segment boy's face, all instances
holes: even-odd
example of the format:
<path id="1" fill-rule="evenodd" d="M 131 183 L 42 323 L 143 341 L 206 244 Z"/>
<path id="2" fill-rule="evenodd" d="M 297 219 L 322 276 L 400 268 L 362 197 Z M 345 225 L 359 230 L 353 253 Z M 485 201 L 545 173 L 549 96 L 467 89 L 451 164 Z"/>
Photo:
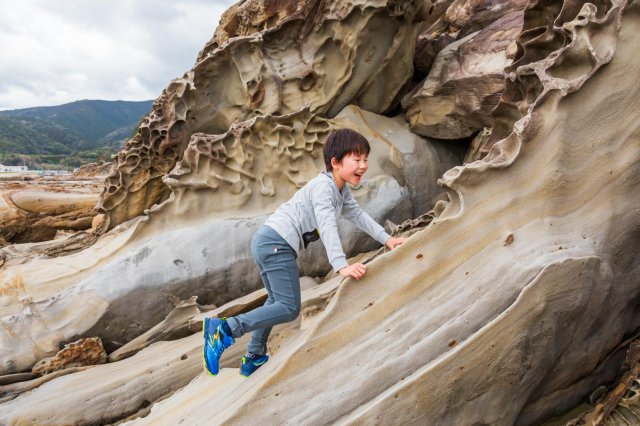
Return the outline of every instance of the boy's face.
<path id="1" fill-rule="evenodd" d="M 332 162 L 333 174 L 339 187 L 341 189 L 346 181 L 352 185 L 356 185 L 360 183 L 362 177 L 368 168 L 368 156 L 365 154 L 347 153 L 340 162 L 336 162 L 335 157 L 331 160 Z"/>

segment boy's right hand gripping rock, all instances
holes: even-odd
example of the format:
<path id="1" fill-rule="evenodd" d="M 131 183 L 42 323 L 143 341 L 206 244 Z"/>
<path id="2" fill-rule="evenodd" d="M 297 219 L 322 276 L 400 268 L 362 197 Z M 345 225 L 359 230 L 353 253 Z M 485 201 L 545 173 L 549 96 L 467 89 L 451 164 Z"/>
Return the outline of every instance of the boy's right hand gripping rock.
<path id="1" fill-rule="evenodd" d="M 345 277 L 351 277 L 359 281 L 364 275 L 366 273 L 367 267 L 365 264 L 359 263 L 355 263 L 351 265 L 346 267 L 339 270 L 339 274 Z"/>

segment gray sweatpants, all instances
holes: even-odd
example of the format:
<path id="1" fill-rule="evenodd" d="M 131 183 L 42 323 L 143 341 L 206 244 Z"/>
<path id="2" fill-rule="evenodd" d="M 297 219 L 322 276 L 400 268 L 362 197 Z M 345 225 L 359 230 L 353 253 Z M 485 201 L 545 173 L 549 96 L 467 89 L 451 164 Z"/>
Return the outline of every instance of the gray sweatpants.
<path id="1" fill-rule="evenodd" d="M 262 355 L 267 353 L 266 345 L 272 326 L 292 321 L 299 315 L 301 303 L 299 274 L 296 262 L 297 255 L 294 249 L 274 230 L 263 224 L 254 236 L 252 242 L 252 254 L 258 266 L 262 280 L 267 291 L 268 297 L 264 305 L 246 313 L 227 318 L 228 323 L 235 338 L 239 337 L 246 333 L 253 331 L 248 348 L 248 352 Z"/>

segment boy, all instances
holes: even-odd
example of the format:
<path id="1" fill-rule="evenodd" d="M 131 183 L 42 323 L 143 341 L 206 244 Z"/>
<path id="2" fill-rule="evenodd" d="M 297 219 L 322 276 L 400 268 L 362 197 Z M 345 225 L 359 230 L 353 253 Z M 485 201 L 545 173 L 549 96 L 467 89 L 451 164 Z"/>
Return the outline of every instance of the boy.
<path id="1" fill-rule="evenodd" d="M 368 168 L 367 158 L 370 151 L 368 141 L 354 130 L 342 129 L 330 133 L 324 146 L 323 153 L 326 170 L 310 181 L 287 202 L 280 206 L 257 231 L 252 241 L 252 254 L 258 266 L 268 297 L 264 305 L 249 312 L 228 318 L 205 318 L 203 325 L 205 370 L 216 376 L 219 370 L 219 360 L 224 350 L 234 343 L 236 338 L 253 331 L 246 356 L 242 358 L 240 374 L 247 377 L 268 360 L 266 343 L 272 327 L 278 324 L 293 321 L 299 314 L 301 302 L 299 276 L 296 261 L 298 250 L 321 238 L 333 269 L 341 275 L 360 280 L 366 272 L 366 265 L 359 263 L 348 265 L 338 234 L 336 219 L 340 213 L 379 242 L 391 249 L 404 242 L 405 238 L 393 238 L 357 204 L 346 184 L 357 185 Z"/>

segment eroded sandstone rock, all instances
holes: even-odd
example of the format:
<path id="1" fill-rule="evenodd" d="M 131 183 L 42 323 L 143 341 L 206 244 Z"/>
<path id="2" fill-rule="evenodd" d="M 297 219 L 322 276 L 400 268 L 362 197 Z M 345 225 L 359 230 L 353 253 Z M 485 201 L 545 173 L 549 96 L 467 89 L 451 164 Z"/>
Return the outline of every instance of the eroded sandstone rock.
<path id="1" fill-rule="evenodd" d="M 441 51 L 423 84 L 403 99 L 403 103 L 412 131 L 425 136 L 446 139 L 458 139 L 470 136 L 482 129 L 493 125 L 491 111 L 496 106 L 504 88 L 504 68 L 511 63 L 511 57 L 515 52 L 515 41 L 522 27 L 523 11 L 514 11 L 505 15 L 482 30 L 450 44 Z"/>
<path id="2" fill-rule="evenodd" d="M 75 254 L 56 258 L 10 259 L 6 274 L 0 274 L 1 286 L 21 289 L 5 295 L 0 312 L 9 325 L 0 334 L 0 356 L 8 373 L 31 367 L 36 361 L 55 352 L 58 343 L 76 335 L 100 336 L 110 352 L 161 322 L 174 306 L 168 294 L 184 299 L 197 294 L 201 303 L 220 305 L 262 286 L 249 251 L 252 235 L 270 213 L 293 194 L 299 185 L 315 176 L 323 167 L 320 142 L 330 128 L 351 127 L 363 133 L 371 142 L 370 168 L 361 187 L 353 189 L 354 195 L 375 220 L 398 223 L 430 208 L 433 198 L 443 190 L 436 185 L 436 179 L 448 168 L 461 162 L 462 151 L 455 152 L 445 145 L 431 142 L 410 133 L 402 117 L 391 119 L 350 107 L 331 120 L 318 118 L 305 109 L 290 115 L 258 117 L 237 125 L 221 136 L 197 135 L 192 138 L 184 159 L 165 179 L 173 191 L 169 199 L 149 211 L 147 215 L 126 223 L 105 234 L 91 247 Z M 323 275 L 330 269 L 322 244 L 317 244 L 298 256 L 302 274 L 313 276 Z M 342 219 L 339 224 L 348 255 L 376 247 L 377 243 Z"/>
<path id="3" fill-rule="evenodd" d="M 149 414 L 151 402 L 166 398 L 187 385 L 194 379 L 202 385 L 202 396 L 206 396 L 216 384 L 210 381 L 211 377 L 202 373 L 202 335 L 200 331 L 190 336 L 170 342 L 157 342 L 128 358 L 115 362 L 93 367 L 87 371 L 81 371 L 41 383 L 44 378 L 0 387 L 0 423 L 5 424 L 21 421 L 31 424 L 49 422 L 54 418 L 56 423 L 85 424 L 122 420 L 128 416 L 143 416 Z M 306 323 L 313 323 L 315 315 L 323 310 L 336 292 L 342 278 L 338 278 L 302 291 L 302 316 L 296 321 L 274 327 L 270 337 L 271 353 L 277 353 L 278 344 L 302 333 Z M 249 335 L 243 337 L 224 353 L 221 363 L 224 372 L 218 378 L 226 377 L 226 372 L 233 371 L 232 378 L 246 380 L 236 372 L 241 356 L 245 353 Z M 217 315 L 242 312 L 255 306 L 256 301 L 264 301 L 264 294 L 256 292 L 236 304 L 231 303 L 206 314 Z M 38 387 L 34 387 L 32 382 L 40 383 Z M 228 387 L 229 392 L 233 392 L 233 387 Z"/>
<path id="4" fill-rule="evenodd" d="M 472 33 L 483 29 L 500 19 L 506 15 L 516 11 L 522 12 L 528 4 L 529 0 L 512 0 L 508 1 L 496 0 L 455 0 L 445 12 L 445 20 L 449 27 L 449 32 L 454 32 L 459 31 L 459 39 Z"/>
<path id="5" fill-rule="evenodd" d="M 170 84 L 156 101 L 150 114 L 141 124 L 139 132 L 114 159 L 114 170 L 106 179 L 99 207 L 105 215 L 108 229 L 139 215 L 145 210 L 167 198 L 170 191 L 161 181 L 181 157 L 192 135 L 197 133 L 218 134 L 226 132 L 232 124 L 260 115 L 285 115 L 293 113 L 308 105 L 312 113 L 331 118 L 350 103 L 372 112 L 383 112 L 393 105 L 399 92 L 411 78 L 413 51 L 423 4 L 422 0 L 326 1 L 297 2 L 296 10 L 303 11 L 272 22 L 267 19 L 267 28 L 258 32 L 246 30 L 247 35 L 230 38 L 220 46 L 215 41 L 213 50 L 206 49 L 192 70 Z M 252 1 L 238 5 L 235 14 L 258 7 L 257 16 L 262 16 L 260 10 L 272 9 L 269 1 Z"/>
<path id="6" fill-rule="evenodd" d="M 438 204 L 436 220 L 397 249 L 372 261 L 364 281 L 347 280 L 307 310 L 311 315 L 272 339 L 273 358 L 249 380 L 240 380 L 235 365 L 227 364 L 213 383 L 200 373 L 201 335 L 178 342 L 160 342 L 117 364 L 100 366 L 58 379 L 2 405 L 0 420 L 9 423 L 15 417 L 34 423 L 52 419 L 72 423 L 116 421 L 141 409 L 149 416 L 133 420 L 131 424 L 208 424 L 214 411 L 220 423 L 463 424 L 537 424 L 577 403 L 598 384 L 608 381 L 619 366 L 610 355 L 627 335 L 638 329 L 637 301 L 640 265 L 638 244 L 639 126 L 634 114 L 640 94 L 636 80 L 639 70 L 634 36 L 640 29 L 639 2 L 616 1 L 593 3 L 567 0 L 563 2 L 534 2 L 525 22 L 518 59 L 504 98 L 508 108 L 498 109 L 492 135 L 495 142 L 483 158 L 447 172 L 442 179 L 451 202 Z M 195 248 L 200 248 L 203 233 L 220 241 L 234 241 L 246 223 L 234 223 L 227 234 L 193 221 L 193 230 L 169 213 L 175 201 L 170 199 L 147 216 L 125 224 L 104 235 L 120 252 L 103 239 L 85 253 L 60 261 L 27 265 L 2 272 L 2 327 L 18 340 L 0 334 L 0 349 L 9 347 L 25 358 L 43 351 L 23 337 L 31 334 L 47 349 L 53 340 L 43 339 L 34 312 L 42 316 L 55 339 L 86 326 L 81 320 L 107 310 L 124 283 L 145 288 L 147 283 L 175 279 L 176 286 L 186 287 L 184 279 L 200 274 Z M 183 195 L 197 190 L 209 194 L 234 188 L 205 170 L 217 172 L 214 155 L 200 155 L 188 172 L 214 180 L 218 187 L 195 185 L 183 174 Z M 383 183 L 402 180 L 396 164 L 411 159 L 411 149 L 394 148 L 386 163 L 395 167 L 377 179 Z M 113 317 L 125 319 L 131 304 L 149 313 L 146 293 L 125 299 Z M 207 147 L 233 147 L 244 139 L 231 133 L 220 138 L 201 136 Z M 91 383 L 92 411 L 76 405 L 88 393 L 84 383 Z M 17 361 L 2 352 L 3 365 L 16 368 Z M 395 139 L 389 128 L 377 132 L 383 141 Z M 98 271 L 107 276 L 93 287 L 89 284 Z M 260 199 L 267 204 L 281 193 L 278 186 L 274 195 Z M 245 346 L 239 342 L 231 355 L 238 356 Z M 197 210 L 198 204 L 189 204 L 183 212 Z M 380 344 L 390 335 L 396 345 Z M 41 280 L 45 268 L 52 282 Z"/>
<path id="7" fill-rule="evenodd" d="M 301 187 L 323 169 L 322 148 L 324 140 L 332 127 L 332 123 L 311 113 L 308 107 L 294 113 L 283 116 L 260 116 L 235 124 L 225 133 L 218 135 L 194 134 L 185 150 L 183 158 L 164 179 L 165 184 L 172 189 L 175 196 L 174 200 L 161 208 L 178 208 L 183 211 L 198 204 L 197 215 L 215 213 L 217 217 L 249 216 L 255 213 L 264 213 L 266 205 L 274 207 L 288 199 Z M 214 192 L 217 203 L 202 203 L 202 191 Z"/>
<path id="8" fill-rule="evenodd" d="M 457 0 L 453 1 L 437 1 L 433 6 L 431 16 L 438 17 L 429 24 L 424 32 L 420 34 L 417 42 L 414 63 L 418 72 L 426 76 L 431 68 L 438 53 L 448 45 L 475 32 L 485 29 L 508 14 L 515 12 L 523 13 L 524 8 L 528 5 L 528 0 L 512 0 L 508 1 L 490 0 Z"/>
<path id="9" fill-rule="evenodd" d="M 32 368 L 32 372 L 37 375 L 45 375 L 50 373 L 68 368 L 100 364 L 107 362 L 107 355 L 99 337 L 92 337 L 79 340 L 68 344 L 53 357 L 46 358 L 41 360 Z"/>
<path id="10" fill-rule="evenodd" d="M 505 71 L 507 76 L 505 89 L 494 114 L 494 124 L 490 137 L 480 148 L 481 154 L 486 154 L 496 142 L 508 136 L 515 123 L 529 112 L 534 102 L 551 90 L 559 90 L 566 93 L 580 87 L 601 65 L 608 62 L 614 53 L 607 43 L 602 51 L 594 51 L 591 46 L 591 38 L 583 33 L 588 32 L 581 27 L 595 14 L 600 18 L 617 7 L 618 3 L 606 2 L 597 6 L 586 6 L 587 2 L 579 0 L 565 1 L 561 3 L 549 4 L 537 0 L 530 2 L 525 12 L 525 22 L 517 42 L 518 50 L 513 62 Z M 563 63 L 558 63 L 556 50 L 571 42 L 571 49 L 564 48 Z M 568 40 L 567 32 L 577 34 Z M 550 19 L 551 15 L 557 18 Z M 566 61 L 568 66 L 563 66 Z"/>
<path id="11" fill-rule="evenodd" d="M 516 70 L 521 83 L 531 82 L 526 73 L 536 69 L 543 96 L 529 98 L 528 108 L 507 137 L 496 143 L 484 159 L 451 170 L 443 178 L 451 200 L 435 221 L 396 250 L 371 262 L 364 282 L 345 281 L 324 310 L 319 321 L 304 335 L 283 344 L 267 366 L 257 372 L 253 383 L 235 381 L 233 371 L 221 372 L 219 387 L 208 387 L 198 380 L 152 410 L 150 415 L 131 424 L 151 424 L 155 421 L 204 423 L 205 414 L 215 410 L 219 422 L 326 423 L 357 424 L 537 424 L 572 406 L 594 388 L 592 384 L 612 378 L 609 355 L 626 335 L 640 326 L 633 301 L 639 296 L 638 220 L 637 216 L 640 148 L 636 142 L 639 125 L 633 114 L 616 114 L 616 126 L 611 126 L 612 96 L 619 111 L 632 111 L 640 95 L 635 76 L 638 71 L 633 34 L 640 30 L 639 4 L 615 1 L 597 5 L 568 1 L 562 5 L 537 4 L 548 20 L 561 20 L 567 44 L 555 45 L 555 56 Z M 594 56 L 584 61 L 569 60 L 584 53 Z M 381 345 L 380 340 L 388 335 L 397 344 Z M 621 89 L 612 95 L 610 81 L 615 81 Z M 194 395 L 207 395 L 197 402 Z M 544 71 L 553 68 L 553 77 Z"/>
<path id="12" fill-rule="evenodd" d="M 113 164 L 110 162 L 103 162 L 97 163 L 90 163 L 82 166 L 74 171 L 74 177 L 85 177 L 89 178 L 102 177 L 106 177 L 109 173 Z"/>
<path id="13" fill-rule="evenodd" d="M 295 14 L 299 14 L 303 19 L 307 18 L 321 3 L 316 1 L 302 0 L 291 1 L 279 0 L 250 0 L 237 3 L 224 12 L 217 27 L 213 38 L 205 47 L 201 53 L 201 57 L 206 55 L 232 38 L 239 36 L 245 36 L 281 25 L 285 19 L 289 19 Z M 315 10 L 315 15 L 320 15 L 319 11 Z"/>
<path id="14" fill-rule="evenodd" d="M 11 243 L 22 243 L 52 240 L 58 231 L 67 230 L 82 230 L 90 228 L 93 219 L 96 214 L 95 207 L 99 199 L 98 182 L 90 179 L 83 181 L 76 179 L 70 180 L 55 178 L 51 179 L 37 179 L 26 181 L 3 182 L 0 186 L 0 238 Z"/>
<path id="15" fill-rule="evenodd" d="M 160 340 L 175 340 L 180 337 L 190 334 L 188 328 L 190 319 L 201 312 L 196 302 L 197 296 L 193 296 L 187 300 L 181 302 L 169 313 L 165 319 L 149 330 L 111 353 L 107 359 L 111 362 L 115 362 L 124 359 L 133 355 L 142 349 Z"/>

